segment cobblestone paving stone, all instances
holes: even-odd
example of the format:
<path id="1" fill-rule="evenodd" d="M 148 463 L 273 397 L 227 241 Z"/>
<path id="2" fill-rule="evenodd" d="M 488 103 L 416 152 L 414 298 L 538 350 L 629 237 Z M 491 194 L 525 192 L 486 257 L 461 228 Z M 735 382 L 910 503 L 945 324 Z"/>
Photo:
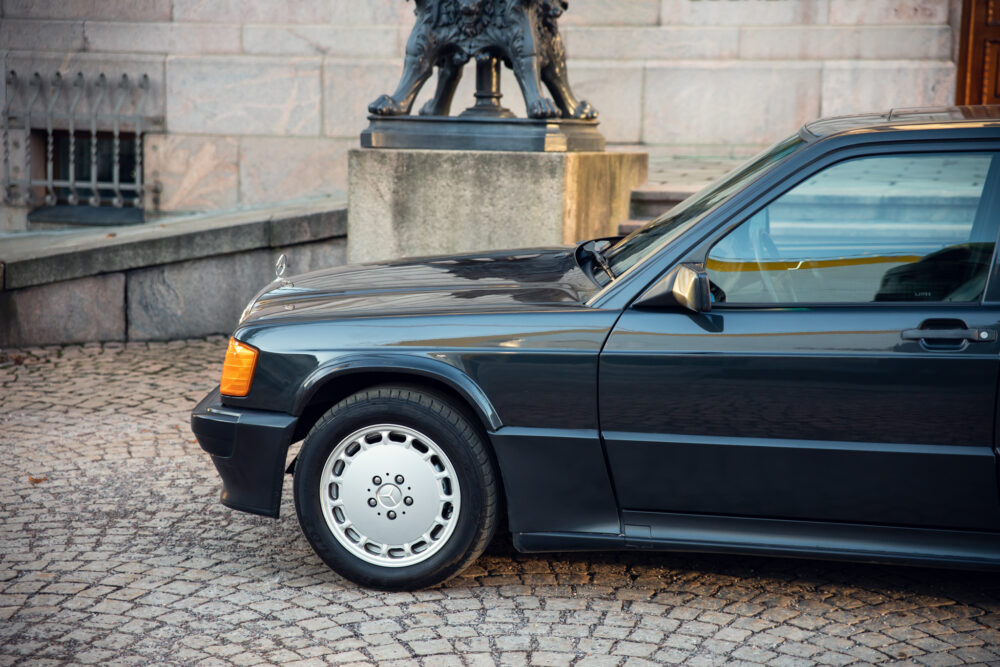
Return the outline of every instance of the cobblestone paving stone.
<path id="1" fill-rule="evenodd" d="M 256 664 L 525 665 L 764 664 L 782 666 L 897 662 L 932 665 L 1000 662 L 1000 574 L 780 559 L 643 553 L 519 555 L 502 535 L 469 571 L 441 588 L 409 594 L 371 593 L 339 578 L 319 561 L 300 534 L 288 492 L 278 521 L 241 514 L 219 505 L 216 473 L 188 430 L 188 411 L 218 378 L 225 341 L 217 338 L 166 343 L 89 345 L 6 351 L 0 359 L 0 446 L 3 476 L 0 488 L 0 664 L 149 664 L 252 665 Z"/>

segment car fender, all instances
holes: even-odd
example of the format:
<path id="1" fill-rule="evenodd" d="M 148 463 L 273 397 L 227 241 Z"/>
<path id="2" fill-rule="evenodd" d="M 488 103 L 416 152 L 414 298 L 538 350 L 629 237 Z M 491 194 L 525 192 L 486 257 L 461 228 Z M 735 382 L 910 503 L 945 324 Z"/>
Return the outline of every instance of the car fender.
<path id="1" fill-rule="evenodd" d="M 460 368 L 426 354 L 380 352 L 342 355 L 320 364 L 302 382 L 295 396 L 293 414 L 300 415 L 319 389 L 338 378 L 361 373 L 388 373 L 423 377 L 443 383 L 462 397 L 477 413 L 482 422 L 489 430 L 494 431 L 504 426 L 499 415 L 486 394 L 478 384 Z"/>

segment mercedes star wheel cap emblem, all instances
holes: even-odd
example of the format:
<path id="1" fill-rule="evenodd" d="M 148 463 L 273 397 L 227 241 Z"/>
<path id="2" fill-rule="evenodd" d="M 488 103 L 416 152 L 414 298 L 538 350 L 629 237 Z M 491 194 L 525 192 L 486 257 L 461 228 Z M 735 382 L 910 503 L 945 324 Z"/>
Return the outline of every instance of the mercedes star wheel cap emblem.
<path id="1" fill-rule="evenodd" d="M 377 495 L 379 500 L 383 506 L 390 508 L 398 506 L 402 499 L 402 494 L 400 490 L 397 486 L 390 484 L 386 484 L 378 490 Z"/>

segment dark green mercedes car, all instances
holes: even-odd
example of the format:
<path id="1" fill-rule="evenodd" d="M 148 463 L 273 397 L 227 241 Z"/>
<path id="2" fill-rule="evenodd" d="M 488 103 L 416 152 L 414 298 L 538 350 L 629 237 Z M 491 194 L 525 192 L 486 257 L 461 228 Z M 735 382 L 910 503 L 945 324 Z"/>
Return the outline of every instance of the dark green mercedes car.
<path id="1" fill-rule="evenodd" d="M 907 110 L 815 121 L 628 237 L 592 240 L 573 247 L 538 248 L 341 267 L 274 281 L 247 306 L 231 340 L 220 385 L 192 413 L 192 428 L 223 478 L 222 503 L 239 510 L 277 517 L 285 473 L 292 473 L 295 505 L 305 535 L 321 558 L 341 575 L 367 586 L 409 590 L 438 584 L 477 559 L 499 525 L 508 527 L 519 550 L 649 549 L 730 552 L 982 567 L 1000 566 L 1000 495 L 997 452 L 1000 286 L 995 250 L 1000 221 L 1000 107 Z M 305 440 L 295 460 L 287 461 L 289 445 Z"/>

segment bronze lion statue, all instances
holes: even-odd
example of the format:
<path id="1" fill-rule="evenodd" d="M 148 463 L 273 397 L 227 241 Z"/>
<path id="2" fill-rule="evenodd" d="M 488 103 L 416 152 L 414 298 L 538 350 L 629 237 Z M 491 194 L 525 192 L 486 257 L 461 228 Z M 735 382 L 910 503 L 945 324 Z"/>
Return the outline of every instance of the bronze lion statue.
<path id="1" fill-rule="evenodd" d="M 415 0 L 417 20 L 408 40 L 402 76 L 395 93 L 383 95 L 368 106 L 374 115 L 393 116 L 409 114 L 418 92 L 437 66 L 438 82 L 434 96 L 420 111 L 421 115 L 447 116 L 464 65 L 472 58 L 495 57 L 513 71 L 522 90 L 528 115 L 532 118 L 552 118 L 595 119 L 598 112 L 587 102 L 576 98 L 570 87 L 567 76 L 564 45 L 558 31 L 557 20 L 568 7 L 567 0 Z M 540 84 L 544 82 L 552 96 L 545 95 Z"/>

